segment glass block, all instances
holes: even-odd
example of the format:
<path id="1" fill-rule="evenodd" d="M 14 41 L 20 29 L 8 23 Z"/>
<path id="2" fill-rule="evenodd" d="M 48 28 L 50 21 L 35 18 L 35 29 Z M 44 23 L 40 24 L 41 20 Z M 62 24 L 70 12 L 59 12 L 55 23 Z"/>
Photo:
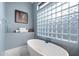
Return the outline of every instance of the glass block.
<path id="1" fill-rule="evenodd" d="M 48 19 L 48 24 L 51 24 L 51 15 L 49 21 Z"/>
<path id="2" fill-rule="evenodd" d="M 48 33 L 46 33 L 46 36 L 48 36 Z"/>
<path id="3" fill-rule="evenodd" d="M 52 13 L 51 18 L 53 19 L 54 18 Z"/>
<path id="4" fill-rule="evenodd" d="M 56 12 L 56 9 L 53 9 L 51 10 L 52 14 Z"/>
<path id="5" fill-rule="evenodd" d="M 46 19 L 47 21 L 47 16 Z"/>
<path id="6" fill-rule="evenodd" d="M 56 37 L 56 34 L 53 34 L 53 37 Z"/>
<path id="7" fill-rule="evenodd" d="M 54 18 L 55 20 L 55 14 L 53 15 L 52 13 L 51 18 L 51 22 Z"/>
<path id="8" fill-rule="evenodd" d="M 47 9 L 48 9 L 49 12 L 51 9 L 52 9 L 50 5 Z"/>
<path id="9" fill-rule="evenodd" d="M 47 9 L 45 9 L 45 14 L 47 11 Z"/>
<path id="10" fill-rule="evenodd" d="M 78 12 L 78 5 L 70 8 L 70 13 L 73 13 Z"/>
<path id="11" fill-rule="evenodd" d="M 46 36 L 46 31 L 45 34 L 44 36 Z"/>
<path id="12" fill-rule="evenodd" d="M 68 40 L 69 39 L 69 35 L 67 35 L 63 34 L 63 39 L 67 39 Z"/>
<path id="13" fill-rule="evenodd" d="M 59 2 L 58 1 L 57 6 L 59 6 L 63 3 Z"/>
<path id="14" fill-rule="evenodd" d="M 40 35 L 43 36 L 43 33 Z"/>
<path id="15" fill-rule="evenodd" d="M 68 22 L 68 18 L 69 20 L 68 15 L 64 15 L 66 16 L 62 16 L 62 22 Z"/>
<path id="16" fill-rule="evenodd" d="M 48 28 L 46 28 L 46 32 L 48 32 Z"/>
<path id="17" fill-rule="evenodd" d="M 53 33 L 56 33 L 56 28 L 53 27 Z"/>
<path id="18" fill-rule="evenodd" d="M 56 30 L 56 24 L 53 24 L 53 31 L 55 34 Z"/>
<path id="19" fill-rule="evenodd" d="M 77 34 L 78 32 L 78 22 L 72 22 L 71 24 L 71 28 L 70 29 L 72 30 L 70 30 L 72 34 Z"/>
<path id="20" fill-rule="evenodd" d="M 49 26 L 49 32 L 51 32 L 51 28 Z"/>
<path id="21" fill-rule="evenodd" d="M 45 15 L 47 16 L 48 14 L 46 11 Z"/>
<path id="22" fill-rule="evenodd" d="M 44 16 L 44 21 L 46 21 L 46 16 Z"/>
<path id="23" fill-rule="evenodd" d="M 46 18 L 51 19 L 51 15 L 50 15 Z"/>
<path id="24" fill-rule="evenodd" d="M 61 6 L 57 7 L 57 12 L 60 11 L 61 11 Z"/>
<path id="25" fill-rule="evenodd" d="M 44 16 L 44 14 L 42 14 L 41 17 L 42 19 Z"/>
<path id="26" fill-rule="evenodd" d="M 57 24 L 57 33 L 61 33 L 62 31 L 62 23 L 61 22 Z"/>
<path id="27" fill-rule="evenodd" d="M 44 10 L 43 9 L 42 14 L 44 14 Z"/>
<path id="28" fill-rule="evenodd" d="M 71 35 L 71 40 L 73 41 L 77 41 L 78 39 L 78 35 Z"/>
<path id="29" fill-rule="evenodd" d="M 71 29 L 71 34 L 78 34 L 78 29 Z"/>
<path id="30" fill-rule="evenodd" d="M 68 13 L 69 9 L 67 9 L 62 11 L 62 15 L 67 15 L 69 12 Z"/>
<path id="31" fill-rule="evenodd" d="M 43 32 L 45 32 L 45 29 L 43 27 Z"/>
<path id="32" fill-rule="evenodd" d="M 70 7 L 78 4 L 78 2 L 70 2 Z"/>
<path id="33" fill-rule="evenodd" d="M 49 38 L 51 35 L 51 33 L 49 33 Z"/>
<path id="34" fill-rule="evenodd" d="M 63 25 L 63 30 L 62 28 L 63 32 L 64 33 L 68 33 L 69 31 L 69 27 L 68 23 L 64 22 Z"/>
<path id="35" fill-rule="evenodd" d="M 38 34 L 41 35 L 42 35 L 40 31 Z"/>
<path id="36" fill-rule="evenodd" d="M 55 14 L 52 15 L 54 19 L 56 16 L 56 14 Z"/>
<path id="37" fill-rule="evenodd" d="M 62 10 L 68 8 L 69 7 L 69 3 L 67 2 L 62 5 Z"/>
<path id="38" fill-rule="evenodd" d="M 44 33 L 43 34 L 44 36 Z"/>
<path id="39" fill-rule="evenodd" d="M 53 34 L 53 28 L 52 26 L 51 31 Z"/>
<path id="40" fill-rule="evenodd" d="M 53 37 L 53 33 L 51 33 L 51 37 Z"/>
<path id="41" fill-rule="evenodd" d="M 51 11 L 48 11 L 48 15 L 51 15 Z"/>
<path id="42" fill-rule="evenodd" d="M 41 16 L 42 12 L 42 10 L 40 13 Z"/>
<path id="43" fill-rule="evenodd" d="M 52 20 L 52 23 L 55 23 L 56 21 L 56 19 L 54 17 Z"/>
<path id="44" fill-rule="evenodd" d="M 53 3 L 51 7 L 53 10 L 56 6 L 56 4 L 53 5 Z"/>
<path id="45" fill-rule="evenodd" d="M 75 14 L 70 14 L 69 19 L 70 23 L 71 22 L 77 21 L 78 23 L 78 13 L 73 13 Z"/>
<path id="46" fill-rule="evenodd" d="M 61 22 L 62 22 L 61 17 L 62 16 L 56 18 L 56 23 Z"/>
<path id="47" fill-rule="evenodd" d="M 38 12 L 37 17 L 39 17 L 40 16 Z"/>
<path id="48" fill-rule="evenodd" d="M 61 34 L 57 34 L 57 38 L 62 38 L 62 35 Z"/>
<path id="49" fill-rule="evenodd" d="M 56 16 L 57 14 L 57 17 L 61 16 L 61 12 L 57 12 Z"/>

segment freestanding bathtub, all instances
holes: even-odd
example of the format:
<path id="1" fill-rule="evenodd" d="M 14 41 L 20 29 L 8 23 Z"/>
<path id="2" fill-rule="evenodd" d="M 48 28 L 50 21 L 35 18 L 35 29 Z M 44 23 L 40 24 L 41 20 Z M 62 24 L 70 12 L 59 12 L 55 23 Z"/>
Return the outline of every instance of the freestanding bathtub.
<path id="1" fill-rule="evenodd" d="M 55 44 L 50 43 L 46 43 L 45 41 L 37 39 L 32 39 L 27 41 L 28 49 L 29 52 L 31 56 L 69 56 L 68 52 L 66 50 L 59 46 Z"/>

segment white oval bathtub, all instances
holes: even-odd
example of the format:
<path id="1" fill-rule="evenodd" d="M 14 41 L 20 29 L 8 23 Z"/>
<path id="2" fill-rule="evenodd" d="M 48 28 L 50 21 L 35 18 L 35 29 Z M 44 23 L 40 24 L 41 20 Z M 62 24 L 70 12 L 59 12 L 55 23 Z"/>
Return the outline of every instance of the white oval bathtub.
<path id="1" fill-rule="evenodd" d="M 45 41 L 37 39 L 30 39 L 32 40 L 28 40 L 27 43 L 29 52 L 31 56 L 68 56 L 69 55 L 67 51 L 61 47 L 57 45 L 50 43 L 46 43 Z"/>

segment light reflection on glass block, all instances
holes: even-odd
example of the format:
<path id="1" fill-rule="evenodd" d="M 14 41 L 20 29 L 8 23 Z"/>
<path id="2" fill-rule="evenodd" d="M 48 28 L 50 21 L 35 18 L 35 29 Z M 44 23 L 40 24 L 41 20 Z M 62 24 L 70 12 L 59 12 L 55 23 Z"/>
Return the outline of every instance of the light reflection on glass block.
<path id="1" fill-rule="evenodd" d="M 78 44 L 78 41 L 75 41 L 69 40 L 70 43 Z"/>
<path id="2" fill-rule="evenodd" d="M 47 11 L 47 9 L 45 9 L 45 14 Z"/>
<path id="3" fill-rule="evenodd" d="M 62 5 L 62 10 L 68 8 L 69 6 L 69 2 L 67 2 Z"/>
<path id="4" fill-rule="evenodd" d="M 59 6 L 63 3 L 59 2 L 58 1 L 57 6 Z"/>
<path id="5" fill-rule="evenodd" d="M 61 16 L 61 12 L 57 12 L 56 17 L 57 17 Z"/>
<path id="6" fill-rule="evenodd" d="M 70 9 L 70 13 L 73 13 L 78 12 L 78 6 L 78 5 L 71 8 Z"/>
<path id="7" fill-rule="evenodd" d="M 52 11 L 52 14 L 56 12 L 56 9 L 52 9 L 51 13 Z"/>
<path id="8" fill-rule="evenodd" d="M 70 7 L 78 4 L 78 2 L 70 2 Z"/>
<path id="9" fill-rule="evenodd" d="M 61 6 L 57 7 L 57 12 L 60 11 L 61 11 Z"/>
<path id="10" fill-rule="evenodd" d="M 51 7 L 53 10 L 56 6 L 56 4 L 53 5 L 53 3 Z"/>

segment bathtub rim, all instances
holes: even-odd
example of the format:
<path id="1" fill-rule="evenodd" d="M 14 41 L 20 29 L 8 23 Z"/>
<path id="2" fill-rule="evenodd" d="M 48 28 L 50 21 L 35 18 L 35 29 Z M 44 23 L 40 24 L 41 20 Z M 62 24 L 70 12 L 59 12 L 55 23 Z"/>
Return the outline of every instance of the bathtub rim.
<path id="1" fill-rule="evenodd" d="M 38 50 L 34 48 L 31 44 L 29 45 L 30 42 L 28 41 L 33 41 L 33 40 L 45 42 L 44 40 L 38 39 L 31 39 L 27 41 L 27 45 L 38 53 L 44 56 L 49 56 L 49 55 L 47 55 Z M 56 44 L 49 42 L 46 44 L 51 44 L 52 46 L 52 44 L 62 49 L 66 52 L 66 55 L 64 56 L 69 56 L 69 54 L 67 50 L 60 46 Z M 50 57 L 51 56 L 53 55 L 50 55 Z M 61 54 L 60 56 L 62 56 Z"/>
<path id="2" fill-rule="evenodd" d="M 37 52 L 38 53 L 44 56 L 48 56 L 38 50 L 32 47 L 32 45 L 29 46 L 29 44 L 28 44 L 30 40 L 35 40 L 42 41 L 44 40 L 36 39 L 31 39 L 27 41 L 27 46 L 28 46 Z"/>

